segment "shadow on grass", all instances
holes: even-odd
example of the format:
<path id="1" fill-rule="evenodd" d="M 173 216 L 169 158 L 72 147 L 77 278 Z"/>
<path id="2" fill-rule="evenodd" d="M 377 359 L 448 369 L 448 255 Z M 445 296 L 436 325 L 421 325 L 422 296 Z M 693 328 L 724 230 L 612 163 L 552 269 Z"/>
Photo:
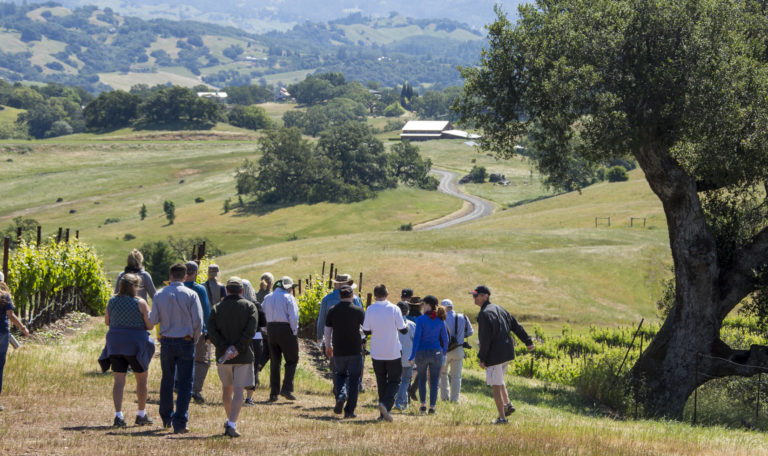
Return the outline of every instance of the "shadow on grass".
<path id="1" fill-rule="evenodd" d="M 593 403 L 571 388 L 552 383 L 543 382 L 535 384 L 517 382 L 512 385 L 508 385 L 508 392 L 511 403 L 520 402 L 536 406 L 560 409 L 577 414 L 593 416 L 601 413 L 595 408 Z M 462 391 L 484 395 L 492 401 L 492 388 L 485 383 L 484 379 L 473 376 L 465 376 L 462 380 Z"/>
<path id="2" fill-rule="evenodd" d="M 329 415 L 312 415 L 304 413 L 297 416 L 300 418 L 325 422 L 341 421 L 341 417 L 336 415 L 333 416 Z"/>
<path id="3" fill-rule="evenodd" d="M 115 428 L 110 425 L 100 425 L 96 426 L 80 426 L 62 427 L 61 429 L 64 431 L 74 431 L 78 432 L 89 431 L 101 431 L 112 430 Z"/>
<path id="4" fill-rule="evenodd" d="M 302 204 L 306 204 L 301 202 L 278 204 L 267 204 L 261 203 L 255 200 L 245 201 L 242 206 L 238 205 L 232 208 L 230 212 L 233 212 L 235 217 L 245 217 L 253 215 L 257 215 L 260 216 L 268 214 L 279 209 L 288 208 Z"/>

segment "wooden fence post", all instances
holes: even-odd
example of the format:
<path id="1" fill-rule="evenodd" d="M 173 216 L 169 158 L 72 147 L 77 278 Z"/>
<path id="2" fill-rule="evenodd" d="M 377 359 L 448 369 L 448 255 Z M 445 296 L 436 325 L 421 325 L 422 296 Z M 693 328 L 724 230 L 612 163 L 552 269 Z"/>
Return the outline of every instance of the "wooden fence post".
<path id="1" fill-rule="evenodd" d="M 368 293 L 367 295 L 366 302 L 366 308 L 370 306 L 372 302 L 372 293 Z"/>
<path id="2" fill-rule="evenodd" d="M 10 238 L 5 236 L 4 240 L 2 269 L 5 281 L 8 282 L 8 268 L 9 262 L 10 242 Z"/>
<path id="3" fill-rule="evenodd" d="M 17 244 L 20 243 L 22 236 L 22 229 L 23 228 L 19 227 L 17 229 Z"/>
<path id="4" fill-rule="evenodd" d="M 196 260 L 197 258 L 196 253 L 197 245 L 193 245 L 190 260 Z"/>
<path id="5" fill-rule="evenodd" d="M 321 281 L 325 280 L 324 279 L 324 275 L 325 271 L 326 261 L 323 261 L 321 273 Z"/>
<path id="6" fill-rule="evenodd" d="M 302 293 L 302 280 L 300 280 L 298 281 L 299 295 L 303 294 Z"/>
<path id="7" fill-rule="evenodd" d="M 79 230 L 76 230 L 75 235 L 75 239 L 79 240 Z"/>
<path id="8" fill-rule="evenodd" d="M 362 288 L 363 274 L 361 271 L 359 275 L 358 288 L 360 293 L 362 292 Z"/>
<path id="9" fill-rule="evenodd" d="M 67 243 L 69 242 L 70 234 L 70 228 L 66 228 L 65 237 L 65 242 Z"/>
<path id="10" fill-rule="evenodd" d="M 206 243 L 204 240 L 200 246 L 199 245 L 198 251 L 198 255 L 201 260 L 204 258 L 206 250 Z"/>
<path id="11" fill-rule="evenodd" d="M 58 229 L 58 233 L 56 241 L 58 243 L 60 243 L 62 239 L 63 231 L 62 227 L 59 227 Z"/>
<path id="12" fill-rule="evenodd" d="M 42 228 L 39 224 L 37 227 L 37 246 L 39 247 L 41 244 L 41 234 Z"/>

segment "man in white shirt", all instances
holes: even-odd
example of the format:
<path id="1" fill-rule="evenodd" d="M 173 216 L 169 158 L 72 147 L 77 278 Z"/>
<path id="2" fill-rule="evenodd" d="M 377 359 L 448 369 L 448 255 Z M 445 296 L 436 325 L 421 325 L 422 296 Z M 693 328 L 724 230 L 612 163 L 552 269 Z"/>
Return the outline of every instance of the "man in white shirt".
<path id="1" fill-rule="evenodd" d="M 297 399 L 293 394 L 294 386 L 293 381 L 299 358 L 299 351 L 297 334 L 299 317 L 297 301 L 290 292 L 294 284 L 290 277 L 286 276 L 276 282 L 274 291 L 265 297 L 262 305 L 266 316 L 270 356 L 270 394 L 269 401 L 274 403 L 278 398 L 278 394 L 289 400 Z M 280 385 L 280 367 L 283 356 L 285 360 L 285 373 L 281 389 Z"/>
<path id="2" fill-rule="evenodd" d="M 362 328 L 365 333 L 371 336 L 371 346 L 370 351 L 378 388 L 380 419 L 392 422 L 392 417 L 390 413 L 395 401 L 395 397 L 398 391 L 402 373 L 401 356 L 401 345 L 399 340 L 398 331 L 403 334 L 407 333 L 407 328 L 399 308 L 387 300 L 388 291 L 384 283 L 375 287 L 373 292 L 376 302 L 370 305 L 367 310 Z"/>

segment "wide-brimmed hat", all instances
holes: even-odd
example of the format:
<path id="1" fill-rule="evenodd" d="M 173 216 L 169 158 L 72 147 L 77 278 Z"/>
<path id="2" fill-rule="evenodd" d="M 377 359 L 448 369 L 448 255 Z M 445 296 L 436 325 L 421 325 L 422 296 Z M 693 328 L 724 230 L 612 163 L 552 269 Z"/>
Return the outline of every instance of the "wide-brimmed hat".
<path id="1" fill-rule="evenodd" d="M 335 278 L 331 280 L 334 284 L 338 284 L 349 285 L 352 289 L 357 288 L 357 285 L 353 283 L 352 275 L 348 274 L 337 274 Z"/>
<path id="2" fill-rule="evenodd" d="M 281 286 L 282 288 L 287 290 L 292 288 L 294 285 L 294 283 L 291 277 L 287 276 L 283 276 L 280 280 Z"/>

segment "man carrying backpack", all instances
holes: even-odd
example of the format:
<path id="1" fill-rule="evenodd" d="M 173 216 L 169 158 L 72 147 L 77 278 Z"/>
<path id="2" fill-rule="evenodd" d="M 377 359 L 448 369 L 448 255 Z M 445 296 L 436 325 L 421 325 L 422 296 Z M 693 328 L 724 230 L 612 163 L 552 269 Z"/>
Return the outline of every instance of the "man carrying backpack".
<path id="1" fill-rule="evenodd" d="M 465 356 L 464 349 L 466 343 L 464 339 L 474 334 L 472 326 L 466 315 L 454 312 L 453 307 L 453 302 L 449 299 L 444 299 L 440 304 L 446 308 L 447 317 L 445 322 L 449 337 L 445 364 L 441 367 L 440 390 L 440 395 L 442 400 L 458 403 L 461 388 L 463 361 Z M 449 394 L 449 385 L 450 387 L 450 397 Z"/>

